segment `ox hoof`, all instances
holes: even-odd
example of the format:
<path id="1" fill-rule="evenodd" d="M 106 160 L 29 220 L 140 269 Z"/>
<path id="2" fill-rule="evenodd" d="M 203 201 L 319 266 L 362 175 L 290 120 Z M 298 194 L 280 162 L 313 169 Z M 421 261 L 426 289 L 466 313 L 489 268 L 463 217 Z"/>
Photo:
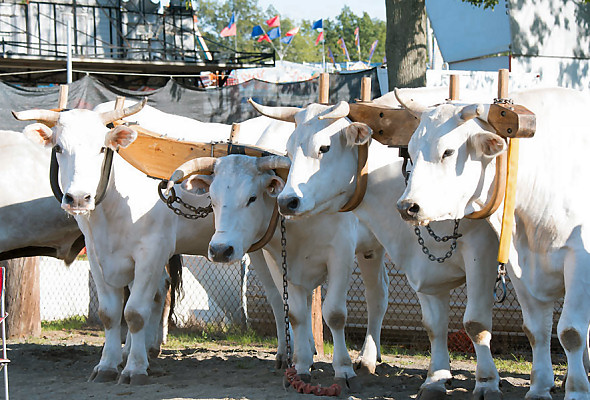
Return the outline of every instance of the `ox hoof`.
<path id="1" fill-rule="evenodd" d="M 338 384 L 342 389 L 343 392 L 360 392 L 362 388 L 362 385 L 359 379 L 355 376 L 356 377 L 347 378 L 341 377 L 337 377 L 334 379 L 334 383 Z"/>
<path id="2" fill-rule="evenodd" d="M 478 389 L 474 390 L 472 397 L 473 400 L 502 400 L 503 398 L 501 391 L 492 389 L 490 388 L 480 388 L 482 389 Z"/>
<path id="3" fill-rule="evenodd" d="M 132 375 L 130 379 L 130 384 L 133 385 L 137 386 L 141 385 L 145 385 L 149 384 L 149 379 L 147 374 L 138 374 L 136 375 Z"/>
<path id="4" fill-rule="evenodd" d="M 446 399 L 446 390 L 443 388 L 437 388 L 431 387 L 433 388 L 422 388 L 418 393 L 417 399 L 422 400 L 441 400 Z"/>
<path id="5" fill-rule="evenodd" d="M 89 382 L 102 383 L 116 381 L 119 374 L 116 369 L 108 369 L 104 370 L 94 370 L 88 380 Z"/>
<path id="6" fill-rule="evenodd" d="M 357 360 L 354 364 L 354 368 L 357 375 L 374 375 L 376 370 L 376 364 L 367 362 L 361 359 L 362 360 Z"/>
<path id="7" fill-rule="evenodd" d="M 288 368 L 288 364 L 285 355 L 281 354 L 277 354 L 275 358 L 275 369 L 279 370 L 283 370 Z"/>

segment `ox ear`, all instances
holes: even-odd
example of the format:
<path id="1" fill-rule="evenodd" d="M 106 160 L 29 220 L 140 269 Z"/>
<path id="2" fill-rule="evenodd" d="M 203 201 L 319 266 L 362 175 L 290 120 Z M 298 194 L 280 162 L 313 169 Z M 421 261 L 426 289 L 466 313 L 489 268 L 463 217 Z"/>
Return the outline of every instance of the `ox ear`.
<path id="1" fill-rule="evenodd" d="M 105 145 L 111 149 L 116 150 L 120 147 L 125 148 L 129 146 L 137 137 L 137 132 L 129 127 L 124 125 L 119 125 L 112 129 L 108 132 L 105 139 Z"/>
<path id="2" fill-rule="evenodd" d="M 211 184 L 213 180 L 213 175 L 192 175 L 182 183 L 182 188 L 190 192 L 198 195 L 202 195 L 208 193 Z"/>
<path id="3" fill-rule="evenodd" d="M 371 128 L 366 124 L 358 122 L 353 122 L 346 128 L 345 132 L 346 140 L 349 145 L 361 145 L 367 143 L 371 137 L 373 132 Z"/>
<path id="4" fill-rule="evenodd" d="M 485 156 L 486 157 L 495 157 L 502 153 L 502 152 L 506 151 L 507 147 L 505 140 L 503 138 L 496 134 L 488 132 L 483 132 L 470 136 L 469 141 L 476 151 L 476 154 Z"/>
<path id="5" fill-rule="evenodd" d="M 49 127 L 42 123 L 35 123 L 29 125 L 24 128 L 23 132 L 26 137 L 30 140 L 34 142 L 42 145 L 46 147 L 49 147 L 53 145 L 53 131 Z"/>
<path id="6" fill-rule="evenodd" d="M 266 189 L 267 193 L 270 197 L 276 198 L 283 190 L 285 183 L 279 176 L 273 175 L 269 177 L 268 182 Z"/>

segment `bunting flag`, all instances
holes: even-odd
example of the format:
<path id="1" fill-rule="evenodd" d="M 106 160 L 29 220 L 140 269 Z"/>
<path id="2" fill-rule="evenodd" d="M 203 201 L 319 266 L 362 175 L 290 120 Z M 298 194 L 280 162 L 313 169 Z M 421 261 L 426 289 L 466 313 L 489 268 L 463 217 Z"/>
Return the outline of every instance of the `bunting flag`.
<path id="1" fill-rule="evenodd" d="M 322 33 L 321 31 L 316 39 L 315 44 L 317 46 L 321 40 L 322 42 L 324 38 L 324 35 L 323 30 Z"/>
<path id="2" fill-rule="evenodd" d="M 339 38 L 337 42 L 341 49 L 342 49 L 343 53 L 346 57 L 347 61 L 351 61 L 344 39 L 342 38 L 343 37 Z"/>
<path id="3" fill-rule="evenodd" d="M 281 34 L 280 27 L 276 27 L 270 30 L 269 29 L 267 36 L 272 40 L 279 38 L 280 38 Z"/>
<path id="4" fill-rule="evenodd" d="M 378 40 L 375 40 L 371 46 L 370 50 L 370 54 L 367 63 L 370 64 L 371 60 L 378 43 Z"/>
<path id="5" fill-rule="evenodd" d="M 264 31 L 260 25 L 257 25 L 253 27 L 251 35 L 252 38 L 255 38 L 259 36 L 264 34 Z"/>
<path id="6" fill-rule="evenodd" d="M 276 15 L 276 16 L 266 21 L 267 25 L 272 28 L 281 26 L 280 25 L 280 19 L 279 15 Z"/>
<path id="7" fill-rule="evenodd" d="M 193 21 L 195 24 L 198 23 L 198 16 L 195 14 L 193 14 Z"/>
<path id="8" fill-rule="evenodd" d="M 321 19 L 316 21 L 315 21 L 312 26 L 312 29 L 319 29 L 319 30 L 323 29 L 323 20 Z"/>
<path id="9" fill-rule="evenodd" d="M 294 36 L 286 36 L 282 38 L 281 37 L 281 42 L 285 44 L 290 44 L 290 43 L 292 40 Z"/>
<path id="10" fill-rule="evenodd" d="M 232 13 L 231 19 L 230 20 L 227 26 L 223 28 L 224 29 L 220 32 L 220 36 L 223 37 L 236 36 L 236 32 L 235 13 Z"/>
<path id="11" fill-rule="evenodd" d="M 265 34 L 261 36 L 256 40 L 259 42 L 266 41 L 270 43 L 272 43 L 272 42 L 268 35 L 266 34 Z"/>
<path id="12" fill-rule="evenodd" d="M 330 47 L 328 47 L 328 55 L 334 65 L 336 64 L 335 59 L 332 52 Z"/>
<path id="13" fill-rule="evenodd" d="M 360 31 L 359 27 L 356 27 L 355 32 L 354 30 L 355 40 L 355 45 L 356 45 L 359 56 L 359 60 L 360 58 L 360 39 L 359 35 Z"/>
<path id="14" fill-rule="evenodd" d="M 287 32 L 286 32 L 285 36 L 294 36 L 299 32 L 300 28 L 301 27 L 297 27 L 292 29 Z"/>

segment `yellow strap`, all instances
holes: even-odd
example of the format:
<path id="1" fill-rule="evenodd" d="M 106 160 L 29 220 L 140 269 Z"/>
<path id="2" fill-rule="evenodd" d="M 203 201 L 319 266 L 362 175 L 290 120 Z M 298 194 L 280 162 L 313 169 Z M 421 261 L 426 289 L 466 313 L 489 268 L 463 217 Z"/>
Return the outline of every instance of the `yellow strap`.
<path id="1" fill-rule="evenodd" d="M 509 142 L 508 151 L 508 167 L 506 185 L 506 191 L 504 201 L 504 205 L 501 230 L 500 241 L 498 255 L 498 262 L 506 264 L 508 260 L 512 231 L 514 224 L 514 214 L 518 166 L 519 150 L 519 139 L 515 138 L 511 138 Z"/>

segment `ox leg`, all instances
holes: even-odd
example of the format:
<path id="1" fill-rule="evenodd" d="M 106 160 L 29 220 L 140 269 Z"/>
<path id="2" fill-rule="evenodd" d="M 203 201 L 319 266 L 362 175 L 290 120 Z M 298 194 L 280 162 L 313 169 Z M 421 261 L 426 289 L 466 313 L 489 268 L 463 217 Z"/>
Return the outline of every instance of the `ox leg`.
<path id="1" fill-rule="evenodd" d="M 358 262 L 365 287 L 365 296 L 367 304 L 368 318 L 368 327 L 364 343 L 358 359 L 355 362 L 355 369 L 365 371 L 374 375 L 377 361 L 381 362 L 380 343 L 380 336 L 383 319 L 387 310 L 388 300 L 388 291 L 389 279 L 384 261 L 385 250 L 382 248 L 368 254 L 358 255 Z"/>
<path id="2" fill-rule="evenodd" d="M 256 271 L 256 275 L 263 285 L 266 297 L 271 306 L 275 320 L 277 335 L 278 346 L 275 361 L 275 369 L 283 369 L 287 368 L 286 338 L 285 335 L 285 319 L 283 302 L 282 297 L 282 281 L 280 286 L 275 285 L 273 278 L 269 269 L 270 267 L 267 263 L 263 255 L 261 250 L 249 254 L 251 262 L 251 267 Z M 280 288 L 281 292 L 277 289 Z"/>
<path id="3" fill-rule="evenodd" d="M 448 339 L 449 305 L 450 296 L 448 292 L 437 295 L 428 295 L 417 292 L 421 307 L 422 313 L 422 321 L 429 337 L 431 348 L 431 358 L 427 377 L 424 383 L 422 384 L 417 398 L 425 400 L 438 399 L 442 399 L 446 397 L 446 390 L 445 383 L 452 379 L 447 339 Z"/>
<path id="4" fill-rule="evenodd" d="M 105 341 L 100 362 L 94 369 L 88 381 L 101 382 L 115 381 L 119 373 L 118 367 L 122 362 L 121 335 L 121 318 L 123 306 L 124 292 L 122 288 L 115 288 L 107 284 L 104 280 L 102 271 L 92 249 L 88 245 L 88 253 L 90 266 L 93 279 L 96 285 L 99 303 L 99 316 L 105 328 Z"/>
<path id="5" fill-rule="evenodd" d="M 147 342 L 146 338 L 153 310 L 154 301 L 161 279 L 163 266 L 166 260 L 156 255 L 146 252 L 142 256 L 143 260 L 136 260 L 135 277 L 128 302 L 125 308 L 124 314 L 131 337 L 131 345 L 128 358 L 118 383 L 148 384 L 148 377 L 147 370 L 149 365 L 147 353 Z"/>
<path id="6" fill-rule="evenodd" d="M 345 327 L 347 315 L 346 300 L 351 273 L 354 265 L 354 254 L 350 254 L 350 257 L 346 258 L 346 254 L 342 254 L 342 257 L 332 257 L 328 266 L 328 285 L 324 302 L 322 308 L 323 317 L 331 331 L 334 345 L 333 361 L 332 362 L 335 373 L 335 382 L 340 384 L 343 389 L 349 388 L 354 391 L 360 390 L 360 383 L 356 378 L 351 359 L 346 347 L 344 327 Z"/>
<path id="7" fill-rule="evenodd" d="M 589 298 L 588 284 L 590 280 L 590 272 L 588 268 L 590 257 L 587 253 L 570 254 L 566 257 L 564 265 L 564 281 L 566 289 L 563 307 L 557 328 L 557 332 L 560 342 L 566 353 L 568 364 L 567 376 L 565 384 L 565 400 L 585 400 L 590 399 L 590 388 L 587 371 L 584 365 L 584 353 L 587 343 L 586 341 L 590 319 L 590 310 L 587 305 Z"/>
<path id="8" fill-rule="evenodd" d="M 541 301 L 530 294 L 528 290 L 521 280 L 516 277 L 514 273 L 510 274 L 511 281 L 516 291 L 521 308 L 523 317 L 523 330 L 527 336 L 532 349 L 532 368 L 530 376 L 530 388 L 525 397 L 526 399 L 547 400 L 552 398 L 550 392 L 554 386 L 554 378 L 550 352 L 550 345 L 553 310 L 553 301 Z M 508 272 L 512 272 L 510 268 Z"/>
<path id="9" fill-rule="evenodd" d="M 289 305 L 289 314 L 290 322 L 292 326 L 294 334 L 294 351 L 293 360 L 297 373 L 303 380 L 308 382 L 311 380 L 310 369 L 313 363 L 313 352 L 310 347 L 309 343 L 310 319 L 308 313 L 308 292 L 304 287 L 289 283 L 288 291 L 289 295 L 288 303 Z"/>
<path id="10" fill-rule="evenodd" d="M 493 292 L 496 275 L 494 268 L 490 268 L 486 265 L 466 263 L 466 275 L 467 303 L 463 321 L 465 329 L 474 344 L 477 360 L 475 377 L 476 381 L 475 388 L 473 392 L 473 399 L 481 400 L 502 399 L 502 394 L 499 387 L 500 378 L 491 354 L 490 345 L 492 328 Z"/>

